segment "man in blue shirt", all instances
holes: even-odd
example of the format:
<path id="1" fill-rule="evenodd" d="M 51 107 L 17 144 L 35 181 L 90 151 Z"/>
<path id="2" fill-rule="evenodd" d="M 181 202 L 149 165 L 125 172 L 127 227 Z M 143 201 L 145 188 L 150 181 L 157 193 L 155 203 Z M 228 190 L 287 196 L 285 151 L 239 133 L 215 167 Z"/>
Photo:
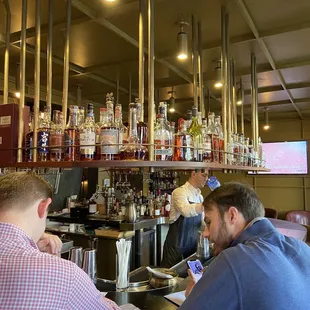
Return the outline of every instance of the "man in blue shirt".
<path id="1" fill-rule="evenodd" d="M 191 272 L 187 292 L 188 297 L 179 310 L 228 310 L 242 309 L 247 310 L 299 310 L 310 309 L 310 248 L 303 242 L 283 235 L 277 231 L 267 218 L 263 218 L 264 212 L 263 205 L 253 190 L 244 185 L 237 183 L 226 183 L 207 196 L 204 202 L 206 226 L 205 235 L 214 245 L 214 252 L 217 256 L 209 266 L 198 282 Z"/>

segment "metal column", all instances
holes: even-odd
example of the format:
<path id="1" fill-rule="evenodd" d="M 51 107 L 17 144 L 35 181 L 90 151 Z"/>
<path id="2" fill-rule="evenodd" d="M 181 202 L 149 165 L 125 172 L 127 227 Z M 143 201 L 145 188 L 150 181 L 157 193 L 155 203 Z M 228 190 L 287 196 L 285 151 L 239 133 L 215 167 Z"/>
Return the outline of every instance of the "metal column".
<path id="1" fill-rule="evenodd" d="M 22 0 L 22 12 L 21 35 L 21 40 L 20 47 L 21 45 L 20 58 L 20 88 L 19 111 L 19 119 L 18 142 L 18 146 L 17 161 L 22 163 L 22 151 L 24 132 L 24 115 L 25 93 L 25 81 L 26 59 L 26 40 L 27 18 L 27 0 Z"/>
<path id="2" fill-rule="evenodd" d="M 257 98 L 256 77 L 256 58 L 254 54 L 251 54 L 251 105 L 252 111 L 251 115 L 252 129 L 252 133 L 253 143 L 255 151 L 257 151 L 258 141 L 257 133 L 256 128 L 256 123 L 257 119 L 256 116 L 257 111 L 256 110 L 257 106 L 256 102 L 258 97 Z"/>
<path id="3" fill-rule="evenodd" d="M 11 16 L 9 0 L 4 0 L 4 3 L 6 11 L 6 29 L 5 48 L 5 52 L 4 73 L 4 82 L 3 99 L 3 103 L 6 104 L 8 103 L 9 82 L 9 66 L 10 46 L 10 42 L 11 22 Z"/>
<path id="4" fill-rule="evenodd" d="M 36 35 L 35 40 L 36 41 L 35 48 L 35 66 L 34 81 L 35 85 L 34 94 L 35 94 L 34 99 L 34 128 L 33 130 L 36 134 L 38 127 L 38 122 L 40 106 L 40 68 L 41 38 L 41 20 L 40 16 L 41 12 L 41 0 L 36 0 L 36 9 L 35 13 L 36 17 L 35 28 Z M 33 147 L 34 145 L 33 154 L 33 161 L 36 162 L 37 160 L 37 145 L 38 143 L 37 136 L 35 133 L 33 136 Z"/>
<path id="5" fill-rule="evenodd" d="M 232 120 L 232 80 L 232 76 L 231 59 L 230 60 L 227 56 L 228 60 L 228 98 L 227 117 L 227 134 L 229 140 L 233 131 L 232 128 L 233 121 L 232 123 Z M 228 53 L 227 54 L 228 56 Z"/>
<path id="6" fill-rule="evenodd" d="M 237 133 L 238 131 L 238 126 L 237 113 L 236 94 L 236 80 L 235 67 L 235 63 L 233 59 L 231 61 L 231 67 L 232 73 L 231 71 L 232 81 L 232 107 L 233 115 L 232 113 L 233 125 L 233 132 Z"/>
<path id="7" fill-rule="evenodd" d="M 148 0 L 148 131 L 149 153 L 149 160 L 152 161 L 154 160 L 154 0 Z"/>
<path id="8" fill-rule="evenodd" d="M 244 92 L 242 80 L 242 76 L 240 79 L 240 88 L 242 104 L 241 105 L 241 132 L 244 136 Z"/>
<path id="9" fill-rule="evenodd" d="M 203 71 L 202 44 L 202 36 L 201 27 L 201 23 L 199 20 L 198 25 L 198 64 L 199 84 L 199 104 L 200 110 L 202 113 L 202 118 L 205 118 L 205 106 L 204 90 Z"/>
<path id="10" fill-rule="evenodd" d="M 53 16 L 54 4 L 54 0 L 49 0 L 49 9 L 48 28 L 47 49 L 47 87 L 46 102 L 47 106 L 49 109 L 49 111 L 52 111 L 52 62 L 53 64 L 52 56 L 53 36 Z"/>
<path id="11" fill-rule="evenodd" d="M 141 112 L 140 121 L 144 121 L 144 80 L 145 68 L 144 64 L 145 60 L 144 49 L 144 32 L 145 20 L 145 0 L 140 0 L 139 3 L 139 97 L 141 105 Z M 130 100 L 129 104 L 131 101 L 131 94 L 130 95 Z M 131 76 L 130 78 L 130 86 L 131 84 Z M 132 92 L 130 88 L 129 93 L 131 93 Z"/>
<path id="12" fill-rule="evenodd" d="M 223 147 L 224 155 L 224 164 L 228 163 L 227 162 L 227 142 L 230 137 L 227 136 L 227 107 L 228 103 L 227 92 L 227 86 L 228 82 L 227 75 L 228 71 L 227 54 L 227 42 L 226 38 L 227 34 L 226 31 L 227 29 L 226 24 L 227 20 L 226 19 L 226 15 L 227 15 L 225 7 L 222 7 L 221 10 L 221 60 L 222 82 L 223 83 L 222 90 L 222 117 L 223 127 L 224 143 Z"/>
<path id="13" fill-rule="evenodd" d="M 69 62 L 70 42 L 70 35 L 71 15 L 71 0 L 67 0 L 67 6 L 66 10 L 67 14 L 66 24 L 65 39 L 64 58 L 64 62 L 63 83 L 63 90 L 62 109 L 64 122 L 64 126 L 67 122 L 67 115 L 68 95 L 69 71 Z"/>
<path id="14" fill-rule="evenodd" d="M 192 56 L 193 76 L 193 88 L 194 106 L 196 106 L 198 109 L 198 99 L 197 80 L 197 52 L 196 31 L 197 24 L 196 22 L 196 18 L 193 14 L 192 17 Z"/>

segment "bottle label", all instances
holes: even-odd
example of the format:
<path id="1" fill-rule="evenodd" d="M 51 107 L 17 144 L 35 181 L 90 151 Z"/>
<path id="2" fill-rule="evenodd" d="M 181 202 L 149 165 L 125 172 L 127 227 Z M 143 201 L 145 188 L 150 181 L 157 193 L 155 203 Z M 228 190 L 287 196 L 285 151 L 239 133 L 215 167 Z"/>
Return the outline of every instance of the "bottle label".
<path id="1" fill-rule="evenodd" d="M 63 152 L 63 147 L 62 149 L 64 139 L 64 135 L 60 133 L 50 134 L 50 145 L 52 149 L 50 150 L 53 152 Z"/>
<path id="2" fill-rule="evenodd" d="M 25 146 L 26 150 L 25 148 L 25 161 L 32 161 L 33 159 L 33 136 L 32 134 L 28 134 L 26 139 Z"/>
<path id="3" fill-rule="evenodd" d="M 115 129 L 111 128 L 109 129 L 102 129 L 100 133 L 101 153 L 102 154 L 118 154 L 119 152 L 119 144 L 118 146 L 119 140 L 118 133 L 118 129 Z"/>
<path id="4" fill-rule="evenodd" d="M 84 155 L 91 155 L 95 153 L 95 148 L 96 136 L 95 132 L 88 132 L 86 133 L 80 133 L 80 153 Z"/>
<path id="5" fill-rule="evenodd" d="M 47 131 L 38 131 L 37 135 L 38 143 L 38 153 L 45 153 L 45 154 L 49 153 L 49 147 L 50 133 Z"/>
<path id="6" fill-rule="evenodd" d="M 173 148 L 169 147 L 169 141 L 167 140 L 154 140 L 155 147 L 156 147 L 155 151 L 155 155 L 168 156 L 172 156 L 172 149 Z"/>
<path id="7" fill-rule="evenodd" d="M 162 210 L 158 209 L 155 209 L 155 216 L 160 216 L 160 211 Z"/>

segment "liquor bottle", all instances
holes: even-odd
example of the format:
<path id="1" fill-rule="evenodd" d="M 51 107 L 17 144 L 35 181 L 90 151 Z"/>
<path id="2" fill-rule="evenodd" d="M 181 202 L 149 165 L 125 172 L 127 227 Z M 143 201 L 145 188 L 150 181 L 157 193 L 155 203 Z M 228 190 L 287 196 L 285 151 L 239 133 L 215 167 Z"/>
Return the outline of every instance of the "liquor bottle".
<path id="1" fill-rule="evenodd" d="M 244 145 L 245 149 L 244 151 L 245 155 L 244 160 L 244 166 L 248 166 L 249 164 L 249 138 L 245 138 L 244 141 Z"/>
<path id="2" fill-rule="evenodd" d="M 238 137 L 239 151 L 239 155 L 240 157 L 239 164 L 243 166 L 245 165 L 245 155 L 246 155 L 245 153 L 244 138 L 243 134 L 240 134 Z"/>
<path id="3" fill-rule="evenodd" d="M 126 126 L 124 126 L 122 119 L 122 105 L 118 103 L 116 103 L 115 108 L 115 122 L 118 128 L 119 132 L 119 146 L 120 148 L 123 144 L 127 143 L 128 135 L 128 130 Z"/>
<path id="4" fill-rule="evenodd" d="M 78 125 L 79 111 L 79 107 L 75 105 L 70 105 L 70 111 L 69 124 L 65 130 L 64 137 L 64 143 L 65 147 L 64 160 L 67 161 L 77 161 L 80 159 L 79 156 L 79 132 Z"/>
<path id="5" fill-rule="evenodd" d="M 214 113 L 210 112 L 208 116 L 208 125 L 207 132 L 211 139 L 212 145 L 212 162 L 217 163 L 219 163 L 219 138 L 218 133 L 216 129 L 214 120 L 215 116 Z"/>
<path id="6" fill-rule="evenodd" d="M 94 118 L 93 104 L 89 103 L 87 106 L 87 116 L 84 123 L 80 126 L 79 130 L 80 148 L 80 160 L 82 161 L 86 161 L 93 160 L 94 158 L 95 151 L 96 133 L 96 126 Z"/>
<path id="7" fill-rule="evenodd" d="M 50 116 L 50 110 L 47 106 L 46 108 L 45 106 L 43 116 L 40 120 L 39 123 L 39 127 L 37 133 L 38 148 L 37 149 L 37 160 L 40 161 L 48 161 L 50 158 L 50 152 L 49 148 L 50 142 L 50 131 L 51 127 Z"/>
<path id="8" fill-rule="evenodd" d="M 103 125 L 104 120 L 106 115 L 107 115 L 107 109 L 105 106 L 104 108 L 100 108 L 99 113 L 99 121 L 96 125 L 96 143 L 95 154 L 95 158 L 96 160 L 100 160 L 101 158 L 101 147 L 100 138 L 101 128 Z"/>
<path id="9" fill-rule="evenodd" d="M 240 149 L 239 145 L 238 136 L 235 132 L 233 135 L 233 164 L 236 165 L 240 165 Z"/>
<path id="10" fill-rule="evenodd" d="M 81 106 L 79 106 L 78 109 L 78 124 L 79 128 L 83 123 L 84 125 L 85 119 L 85 108 Z"/>
<path id="11" fill-rule="evenodd" d="M 208 128 L 207 123 L 207 119 L 203 119 L 202 121 L 202 125 L 203 141 L 203 161 L 208 163 L 212 162 L 212 141 L 210 136 L 207 131 Z"/>
<path id="12" fill-rule="evenodd" d="M 130 103 L 129 106 L 129 116 L 130 114 L 129 123 L 129 132 L 128 143 L 124 145 L 124 146 L 121 151 L 121 159 L 124 160 L 144 160 L 146 153 L 147 149 L 140 142 L 139 137 L 138 139 L 137 124 L 137 104 L 135 103 Z"/>
<path id="13" fill-rule="evenodd" d="M 29 117 L 29 131 L 26 136 L 25 140 L 25 144 L 24 161 L 27 162 L 32 162 L 33 160 L 33 135 L 34 117 L 33 112 L 30 112 Z"/>
<path id="14" fill-rule="evenodd" d="M 262 143 L 261 137 L 258 137 L 257 153 L 257 158 L 258 164 L 257 162 L 257 167 L 262 167 L 263 154 Z"/>
<path id="15" fill-rule="evenodd" d="M 201 127 L 198 123 L 198 108 L 194 106 L 193 105 L 192 112 L 192 122 L 190 127 L 187 131 L 193 136 L 194 146 L 194 157 L 195 161 L 202 162 L 203 158 L 202 156 L 203 152 L 203 136 L 202 132 Z"/>
<path id="16" fill-rule="evenodd" d="M 192 121 L 192 110 L 188 110 L 187 112 L 186 127 L 186 128 L 190 128 Z"/>
<path id="17" fill-rule="evenodd" d="M 50 160 L 53 161 L 59 162 L 64 160 L 64 135 L 63 124 L 64 126 L 63 119 L 63 115 L 62 111 L 54 110 L 53 115 L 53 123 L 51 128 L 50 137 Z"/>
<path id="18" fill-rule="evenodd" d="M 164 114 L 159 114 L 157 116 L 157 122 L 154 129 L 154 133 L 155 155 L 155 160 L 158 161 L 164 161 L 171 160 L 172 156 L 171 141 L 171 132 L 169 131 L 169 127 L 165 124 Z M 163 113 L 163 109 L 161 107 L 160 110 Z"/>
<path id="19" fill-rule="evenodd" d="M 221 115 L 220 117 L 219 115 L 215 117 L 215 127 L 218 134 L 219 142 L 219 163 L 224 163 L 224 152 L 223 154 L 224 148 L 224 139 L 222 127 L 221 122 Z"/>
<path id="20" fill-rule="evenodd" d="M 141 108 L 141 104 L 139 98 L 136 98 L 135 101 L 137 108 L 137 135 L 140 143 L 143 144 L 147 144 L 148 142 L 148 129 L 147 124 L 142 121 Z"/>
<path id="21" fill-rule="evenodd" d="M 114 100 L 113 93 L 108 93 L 106 96 L 106 102 L 107 110 L 103 114 L 103 123 L 101 126 L 100 133 L 101 155 L 101 160 L 115 160 L 119 159 L 119 131 L 117 126 L 114 122 Z"/>
<path id="22" fill-rule="evenodd" d="M 254 165 L 254 149 L 253 140 L 249 140 L 248 151 L 248 165 L 249 167 L 253 167 Z"/>
<path id="23" fill-rule="evenodd" d="M 193 146 L 194 148 L 193 136 L 187 132 L 186 125 L 186 121 L 182 118 L 178 120 L 178 131 L 175 135 L 175 144 L 173 160 L 176 161 L 192 161 L 194 158 L 194 151 Z"/>

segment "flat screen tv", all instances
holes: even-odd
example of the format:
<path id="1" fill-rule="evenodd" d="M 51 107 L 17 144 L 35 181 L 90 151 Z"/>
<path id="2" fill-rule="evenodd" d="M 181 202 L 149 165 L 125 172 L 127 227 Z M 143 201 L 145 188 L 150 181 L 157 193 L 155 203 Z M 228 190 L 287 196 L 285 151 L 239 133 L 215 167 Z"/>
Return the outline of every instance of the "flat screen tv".
<path id="1" fill-rule="evenodd" d="M 307 144 L 307 141 L 293 141 L 289 142 L 281 142 L 267 143 L 263 143 L 263 149 L 266 159 L 266 167 L 272 170 L 269 172 L 259 172 L 259 174 L 275 174 L 273 175 L 282 174 L 307 174 L 308 172 Z"/>

